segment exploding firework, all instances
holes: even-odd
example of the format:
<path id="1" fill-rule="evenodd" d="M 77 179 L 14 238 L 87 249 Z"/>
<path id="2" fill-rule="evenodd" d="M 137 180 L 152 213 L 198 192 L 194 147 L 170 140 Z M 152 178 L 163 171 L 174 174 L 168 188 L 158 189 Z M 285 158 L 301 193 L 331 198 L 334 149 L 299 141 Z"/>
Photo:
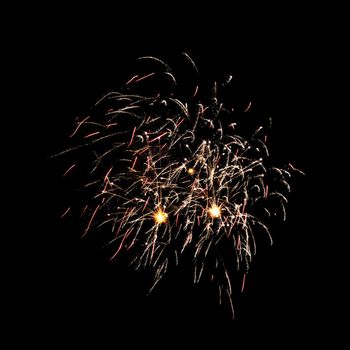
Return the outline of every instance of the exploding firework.
<path id="1" fill-rule="evenodd" d="M 114 236 L 109 241 L 115 248 L 111 260 L 124 251 L 135 268 L 150 268 L 153 272 L 152 289 L 164 275 L 172 262 L 176 263 L 183 252 L 187 251 L 191 254 L 194 266 L 194 282 L 196 283 L 205 275 L 217 283 L 220 296 L 226 294 L 231 303 L 231 267 L 243 271 L 244 279 L 256 250 L 254 233 L 265 231 L 268 239 L 273 242 L 267 226 L 268 218 L 275 214 L 285 216 L 286 195 L 290 190 L 288 182 L 293 166 L 282 169 L 272 166 L 266 144 L 266 128 L 259 126 L 250 133 L 244 132 L 240 133 L 238 113 L 232 107 L 220 103 L 217 83 L 208 91 L 202 92 L 198 84 L 198 69 L 190 57 L 184 53 L 184 60 L 193 70 L 193 82 L 187 86 L 188 95 L 180 98 L 176 76 L 165 62 L 153 57 L 143 57 L 139 59 L 140 63 L 153 69 L 131 77 L 118 92 L 109 93 L 99 100 L 88 115 L 76 121 L 76 126 L 70 137 L 77 140 L 76 145 L 61 153 L 79 151 L 90 168 L 87 172 L 89 179 L 82 191 L 90 195 L 82 214 L 86 224 L 83 235 L 107 225 Z M 223 89 L 232 81 L 230 76 L 219 87 Z M 250 102 L 241 112 L 246 114 L 251 106 Z M 65 173 L 66 176 L 75 169 L 73 164 Z"/>

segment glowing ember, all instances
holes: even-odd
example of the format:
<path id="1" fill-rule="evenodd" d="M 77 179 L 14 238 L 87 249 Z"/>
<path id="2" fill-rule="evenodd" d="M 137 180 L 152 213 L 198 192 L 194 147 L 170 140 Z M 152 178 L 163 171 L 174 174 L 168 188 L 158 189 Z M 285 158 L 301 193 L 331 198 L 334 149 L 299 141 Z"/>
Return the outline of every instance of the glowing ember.
<path id="1" fill-rule="evenodd" d="M 188 168 L 187 172 L 188 172 L 189 175 L 194 175 L 195 171 L 193 168 Z"/>
<path id="2" fill-rule="evenodd" d="M 155 212 L 154 212 L 153 216 L 155 223 L 159 225 L 167 222 L 167 219 L 168 215 L 161 209 L 159 209 Z"/>
<path id="3" fill-rule="evenodd" d="M 221 215 L 221 209 L 215 204 L 213 204 L 208 210 L 208 212 L 210 216 L 210 217 L 215 218 L 219 218 Z"/>

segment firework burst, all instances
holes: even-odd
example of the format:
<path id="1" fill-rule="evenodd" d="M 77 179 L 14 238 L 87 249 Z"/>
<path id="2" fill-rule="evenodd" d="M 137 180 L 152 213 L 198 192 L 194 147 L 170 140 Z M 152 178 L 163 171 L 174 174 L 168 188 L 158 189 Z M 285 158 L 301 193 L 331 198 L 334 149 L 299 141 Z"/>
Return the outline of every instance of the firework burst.
<path id="1" fill-rule="evenodd" d="M 141 63 L 154 69 L 132 76 L 118 92 L 110 92 L 97 102 L 89 115 L 78 120 L 70 138 L 77 140 L 76 145 L 61 153 L 79 150 L 89 161 L 89 181 L 84 186 L 84 191 L 91 195 L 82 215 L 85 219 L 84 235 L 105 225 L 113 232 L 113 238 L 108 242 L 116 248 L 110 259 L 115 259 L 122 251 L 126 252 L 135 268 L 150 267 L 154 278 L 151 290 L 167 271 L 169 264 L 178 262 L 180 255 L 186 250 L 191 252 L 194 265 L 194 283 L 198 282 L 204 274 L 217 281 L 220 295 L 226 294 L 231 302 L 231 279 L 228 266 L 234 266 L 246 273 L 256 249 L 254 235 L 256 231 L 265 231 L 268 238 L 272 242 L 266 220 L 274 214 L 285 216 L 286 195 L 289 191 L 288 181 L 292 167 L 281 169 L 271 166 L 266 141 L 266 129 L 260 125 L 247 136 L 240 135 L 237 113 L 219 101 L 216 83 L 209 93 L 202 93 L 198 83 L 198 69 L 190 57 L 184 53 L 184 59 L 192 67 L 194 82 L 188 86 L 188 96 L 180 99 L 177 94 L 178 83 L 171 69 L 165 62 L 153 57 L 143 57 L 139 59 Z M 67 175 L 76 168 L 72 164 L 63 175 Z M 241 112 L 247 113 L 251 106 L 250 102 Z M 230 83 L 232 76 L 224 81 L 221 87 Z"/>

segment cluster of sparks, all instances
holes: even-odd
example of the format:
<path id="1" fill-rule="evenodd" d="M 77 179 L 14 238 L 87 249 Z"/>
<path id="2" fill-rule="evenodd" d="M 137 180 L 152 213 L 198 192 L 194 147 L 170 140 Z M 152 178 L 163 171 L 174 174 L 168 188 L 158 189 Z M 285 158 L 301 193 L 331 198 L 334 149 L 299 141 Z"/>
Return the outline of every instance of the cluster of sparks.
<path id="1" fill-rule="evenodd" d="M 293 167 L 281 169 L 265 164 L 269 156 L 266 144 L 266 130 L 259 126 L 248 139 L 238 134 L 234 111 L 219 102 L 216 91 L 207 99 L 200 95 L 200 88 L 194 83 L 189 98 L 180 100 L 176 96 L 176 79 L 169 66 L 158 58 L 144 57 L 140 61 L 157 64 L 157 70 L 134 76 L 127 81 L 120 92 L 110 92 L 96 103 L 89 115 L 78 120 L 71 137 L 79 139 L 79 144 L 65 151 L 82 150 L 91 156 L 89 175 L 90 179 L 83 189 L 93 194 L 82 215 L 86 218 L 85 236 L 90 230 L 97 230 L 106 224 L 112 230 L 113 236 L 110 242 L 115 248 L 111 260 L 123 252 L 130 257 L 131 264 L 137 268 L 147 267 L 152 269 L 154 278 L 151 290 L 167 271 L 169 264 L 177 262 L 184 251 L 190 251 L 194 265 L 194 283 L 198 282 L 204 274 L 217 281 L 220 297 L 224 293 L 231 299 L 232 290 L 229 265 L 246 273 L 256 249 L 254 233 L 265 231 L 268 239 L 272 240 L 264 219 L 276 214 L 285 216 L 286 194 L 289 190 L 288 178 Z M 152 81 L 152 92 L 140 93 L 140 85 Z M 158 80 L 169 82 L 173 89 L 157 90 Z M 190 57 L 183 55 L 192 66 L 195 76 L 199 72 Z M 74 163 L 64 174 L 72 173 L 75 167 Z"/>

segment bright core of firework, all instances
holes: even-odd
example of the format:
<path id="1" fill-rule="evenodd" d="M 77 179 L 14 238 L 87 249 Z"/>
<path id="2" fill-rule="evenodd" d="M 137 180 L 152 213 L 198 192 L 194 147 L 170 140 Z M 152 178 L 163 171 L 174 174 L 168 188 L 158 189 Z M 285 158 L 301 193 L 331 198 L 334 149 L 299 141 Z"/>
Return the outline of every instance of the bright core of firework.
<path id="1" fill-rule="evenodd" d="M 208 212 L 210 216 L 210 217 L 215 218 L 219 218 L 221 215 L 221 211 L 220 207 L 219 207 L 215 204 L 213 204 L 208 210 Z"/>
<path id="2" fill-rule="evenodd" d="M 194 175 L 195 171 L 193 168 L 188 168 L 187 172 L 188 172 L 189 175 Z"/>
<path id="3" fill-rule="evenodd" d="M 167 222 L 167 218 L 168 216 L 163 210 L 159 208 L 156 212 L 154 212 L 153 216 L 155 223 L 159 225 Z"/>

